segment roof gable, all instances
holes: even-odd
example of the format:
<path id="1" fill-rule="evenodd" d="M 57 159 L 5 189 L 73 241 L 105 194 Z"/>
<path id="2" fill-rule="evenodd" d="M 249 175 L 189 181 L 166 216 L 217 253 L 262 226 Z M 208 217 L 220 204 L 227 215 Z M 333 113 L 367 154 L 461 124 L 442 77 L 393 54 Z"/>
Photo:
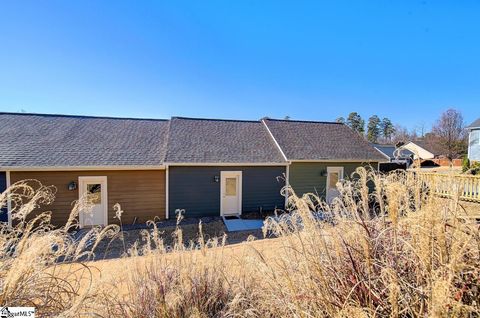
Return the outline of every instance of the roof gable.
<path id="1" fill-rule="evenodd" d="M 166 158 L 166 163 L 281 163 L 285 162 L 279 150 L 263 125 L 260 121 L 223 120 L 174 117 L 171 119 L 168 143 L 168 148 Z"/>
<path id="2" fill-rule="evenodd" d="M 363 138 L 344 124 L 333 122 L 322 122 L 266 119 L 265 119 L 264 122 L 283 151 L 288 160 L 312 160 L 316 161 L 327 160 L 336 160 L 383 161 L 386 159 Z"/>
<path id="3" fill-rule="evenodd" d="M 480 128 L 480 118 L 479 118 L 476 120 L 468 126 L 467 127 L 467 128 L 472 129 L 476 128 Z"/>
<path id="4" fill-rule="evenodd" d="M 118 118 L 32 114 L 0 113 L 0 135 L 5 136 L 0 144 L 0 166 L 7 167 L 74 167 L 107 166 L 153 166 L 162 165 L 166 150 L 166 140 L 168 129 L 168 121 L 164 120 Z"/>

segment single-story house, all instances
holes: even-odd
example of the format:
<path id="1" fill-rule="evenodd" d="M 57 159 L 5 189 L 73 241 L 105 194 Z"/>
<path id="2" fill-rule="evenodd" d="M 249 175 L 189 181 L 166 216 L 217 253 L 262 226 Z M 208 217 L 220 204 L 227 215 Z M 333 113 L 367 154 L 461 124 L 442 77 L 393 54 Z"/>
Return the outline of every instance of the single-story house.
<path id="1" fill-rule="evenodd" d="M 480 163 L 480 118 L 471 123 L 467 128 L 469 132 L 468 151 L 468 157 L 470 161 L 479 161 Z"/>
<path id="2" fill-rule="evenodd" d="M 272 210 L 285 207 L 285 200 L 280 191 L 288 183 L 300 195 L 307 192 L 315 192 L 329 200 L 337 195 L 335 185 L 338 180 L 348 176 L 359 166 L 368 165 L 375 166 L 386 159 L 359 135 L 343 124 L 322 122 L 266 119 L 257 121 L 205 119 L 174 117 L 169 120 L 12 113 L 0 113 L 0 191 L 20 180 L 37 179 L 44 185 L 54 185 L 57 190 L 55 202 L 41 210 L 52 210 L 52 225 L 63 225 L 72 209 L 72 203 L 87 194 L 92 198 L 94 207 L 91 214 L 80 214 L 80 226 L 103 225 L 120 222 L 115 217 L 114 204 L 119 203 L 123 209 L 122 224 L 143 223 L 148 220 L 174 218 L 177 211 L 183 211 L 186 217 L 238 215 L 247 212 Z M 6 221 L 10 215 L 4 212 L 0 215 Z"/>
<path id="3" fill-rule="evenodd" d="M 270 137 L 268 132 L 260 121 L 220 120 L 173 117 L 171 121 L 165 163 L 168 167 L 168 211 L 171 218 L 177 210 L 183 210 L 187 217 L 226 215 L 237 215 L 243 212 L 264 211 L 271 211 L 277 208 L 284 208 L 284 199 L 280 193 L 285 184 L 284 176 L 286 172 L 287 163 L 283 158 L 281 152 Z"/>
<path id="4" fill-rule="evenodd" d="M 377 169 L 379 163 L 387 160 L 362 137 L 344 124 L 333 122 L 323 122 L 288 120 L 278 120 L 265 118 L 262 121 L 281 150 L 284 158 L 289 163 L 287 167 L 288 182 L 297 195 L 301 196 L 306 193 L 315 193 L 329 201 L 338 195 L 336 184 L 339 180 L 350 176 L 357 167 L 369 165 Z"/>
<path id="5" fill-rule="evenodd" d="M 0 113 L 0 172 L 0 184 L 4 187 L 25 179 L 37 179 L 44 185 L 54 185 L 57 190 L 55 202 L 41 210 L 52 210 L 52 224 L 57 225 L 65 224 L 72 209 L 72 202 L 78 199 L 85 191 L 95 196 L 92 214 L 81 213 L 80 226 L 103 225 L 119 222 L 114 217 L 113 204 L 120 203 L 124 212 L 122 222 L 130 224 L 134 222 L 144 222 L 154 217 L 165 218 L 166 212 L 166 175 L 163 160 L 166 149 L 166 143 L 169 121 L 162 120 L 53 115 Z"/>

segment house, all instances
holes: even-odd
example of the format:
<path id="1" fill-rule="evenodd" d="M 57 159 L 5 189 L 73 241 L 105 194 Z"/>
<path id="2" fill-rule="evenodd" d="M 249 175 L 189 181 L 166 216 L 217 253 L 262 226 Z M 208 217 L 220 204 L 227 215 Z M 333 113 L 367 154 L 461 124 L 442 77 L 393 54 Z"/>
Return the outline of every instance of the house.
<path id="1" fill-rule="evenodd" d="M 468 151 L 468 157 L 470 161 L 480 161 L 480 118 L 471 123 L 467 128 L 469 132 Z"/>
<path id="2" fill-rule="evenodd" d="M 372 146 L 390 162 L 408 162 L 413 157 L 413 153 L 407 149 L 403 149 L 403 147 L 397 147 L 396 145 L 384 144 L 372 144 Z"/>
<path id="3" fill-rule="evenodd" d="M 384 144 L 373 144 L 372 142 L 372 146 L 383 156 L 387 159 L 387 162 L 380 162 L 378 168 L 380 172 L 386 173 L 397 170 L 405 170 L 410 167 L 413 162 L 413 153 L 409 150 L 402 148 L 403 144 L 392 145 Z"/>
<path id="4" fill-rule="evenodd" d="M 75 116 L 10 113 L 0 113 L 0 171 L 6 182 L 5 186 L 26 179 L 37 179 L 44 185 L 54 185 L 57 189 L 55 201 L 43 210 L 52 210 L 52 224 L 58 225 L 65 224 L 71 210 L 73 201 L 78 200 L 83 193 L 88 192 L 94 197 L 92 214 L 80 214 L 80 226 L 103 225 L 119 222 L 114 217 L 113 205 L 118 202 L 125 212 L 122 216 L 122 223 L 144 222 L 154 217 L 165 218 L 166 212 L 165 206 L 166 176 L 163 160 L 166 150 L 166 143 L 169 121 L 163 120 Z"/>
<path id="5" fill-rule="evenodd" d="M 414 141 L 411 141 L 407 143 L 402 147 L 412 152 L 414 155 L 414 159 L 427 160 L 436 158 L 439 154 L 435 152 L 434 147 L 430 145 L 426 142 L 422 140 L 418 140 Z"/>
<path id="6" fill-rule="evenodd" d="M 338 180 L 349 176 L 359 166 L 370 165 L 374 167 L 386 159 L 359 135 L 341 123 L 266 119 L 255 121 L 173 117 L 169 120 L 14 113 L 0 113 L 0 133 L 3 137 L 0 141 L 0 191 L 20 180 L 38 180 L 44 185 L 53 185 L 57 189 L 55 201 L 47 207 L 40 207 L 42 211 L 52 210 L 52 225 L 64 225 L 72 208 L 72 203 L 88 194 L 93 204 L 92 214 L 80 213 L 80 226 L 103 225 L 120 222 L 115 216 L 114 204 L 119 203 L 123 209 L 122 224 L 143 223 L 149 220 L 174 218 L 177 211 L 182 211 L 186 217 L 221 216 L 238 215 L 248 212 L 271 211 L 285 206 L 285 200 L 280 190 L 289 183 L 298 195 L 312 191 L 330 200 L 337 194 L 335 186 Z M 4 220 L 9 220 L 9 213 L 2 213 Z"/>
<path id="7" fill-rule="evenodd" d="M 201 119 L 174 117 L 171 119 L 165 163 L 168 167 L 168 210 L 170 216 L 174 216 L 175 211 L 179 209 L 185 211 L 185 215 L 189 217 L 195 216 L 236 215 L 243 212 L 262 211 L 271 211 L 276 208 L 284 208 L 284 198 L 280 193 L 285 184 L 284 176 L 287 164 L 278 148 L 260 121 L 224 120 Z"/>
<path id="8" fill-rule="evenodd" d="M 329 201 L 337 195 L 336 182 L 350 176 L 357 167 L 369 165 L 377 169 L 378 163 L 387 160 L 377 151 L 361 136 L 342 123 L 287 120 L 266 119 L 261 120 L 281 150 L 284 158 L 288 163 L 288 182 L 297 195 L 301 196 L 306 193 L 315 193 Z"/>

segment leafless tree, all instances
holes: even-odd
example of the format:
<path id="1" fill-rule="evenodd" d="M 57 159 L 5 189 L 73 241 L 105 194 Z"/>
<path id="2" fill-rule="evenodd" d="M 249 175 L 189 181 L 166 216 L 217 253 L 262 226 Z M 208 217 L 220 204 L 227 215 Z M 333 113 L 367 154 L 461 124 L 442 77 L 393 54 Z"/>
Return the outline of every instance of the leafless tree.
<path id="1" fill-rule="evenodd" d="M 391 138 L 391 142 L 394 144 L 401 142 L 406 143 L 413 140 L 417 139 L 417 135 L 415 130 L 410 131 L 405 127 L 398 124 L 394 126 L 394 132 Z"/>
<path id="2" fill-rule="evenodd" d="M 447 158 L 452 159 L 456 158 L 465 153 L 467 145 L 466 144 L 466 133 L 465 126 L 462 114 L 457 110 L 453 109 L 449 109 L 443 113 L 432 128 L 432 132 L 439 137 L 439 141 Z"/>

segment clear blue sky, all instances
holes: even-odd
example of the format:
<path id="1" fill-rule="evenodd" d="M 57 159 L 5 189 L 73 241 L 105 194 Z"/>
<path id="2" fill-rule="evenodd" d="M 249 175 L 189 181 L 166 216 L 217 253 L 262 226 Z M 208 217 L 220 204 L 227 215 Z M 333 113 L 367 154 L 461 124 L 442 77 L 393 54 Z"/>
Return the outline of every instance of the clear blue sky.
<path id="1" fill-rule="evenodd" d="M 287 115 L 294 119 L 331 120 L 357 110 L 364 117 L 376 114 L 389 117 L 395 122 L 411 128 L 422 123 L 428 127 L 440 113 L 450 107 L 461 109 L 467 123 L 480 116 L 480 2 L 467 0 L 437 1 L 247 1 L 200 1 L 0 1 L 0 111 L 19 111 L 51 113 L 165 118 L 179 116 L 257 119 L 265 116 L 281 118 Z"/>

